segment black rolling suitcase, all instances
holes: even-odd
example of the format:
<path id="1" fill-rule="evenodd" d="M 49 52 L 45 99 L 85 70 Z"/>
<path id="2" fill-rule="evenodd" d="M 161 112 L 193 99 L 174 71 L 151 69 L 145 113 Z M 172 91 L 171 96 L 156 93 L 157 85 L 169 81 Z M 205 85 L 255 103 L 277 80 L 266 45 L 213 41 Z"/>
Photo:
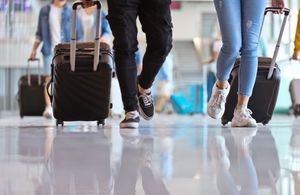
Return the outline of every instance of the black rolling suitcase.
<path id="1" fill-rule="evenodd" d="M 272 58 L 258 57 L 258 65 L 257 76 L 252 95 L 249 101 L 248 105 L 249 109 L 253 111 L 252 117 L 259 123 L 267 124 L 271 120 L 277 99 L 280 83 L 280 70 L 276 64 L 276 60 L 278 53 L 282 36 L 289 13 L 289 9 L 284 8 L 284 14 L 285 16 L 283 21 L 274 53 Z M 234 110 L 237 103 L 238 79 L 238 72 L 240 64 L 240 59 L 238 59 L 235 64 L 230 77 L 231 88 L 227 98 L 225 108 L 225 112 L 222 118 L 222 124 L 224 125 L 231 121 L 233 117 Z M 269 7 L 265 9 L 264 17 L 269 12 L 278 11 L 279 8 Z"/>
<path id="2" fill-rule="evenodd" d="M 20 117 L 22 118 L 25 116 L 42 116 L 43 112 L 45 108 L 45 92 L 44 88 L 45 80 L 45 76 L 44 76 L 39 73 L 40 74 L 31 74 L 30 69 L 30 62 L 37 61 L 38 63 L 38 68 L 40 73 L 40 61 L 39 59 L 28 59 L 28 61 L 27 74 L 22 76 L 19 80 L 18 83 L 18 101 L 20 113 Z"/>
<path id="3" fill-rule="evenodd" d="M 97 7 L 97 22 L 95 42 L 76 43 L 76 10 L 78 5 L 82 5 L 82 2 L 77 2 L 73 3 L 72 35 L 72 39 L 71 43 L 59 44 L 55 47 L 55 55 L 53 59 L 52 69 L 51 90 L 52 94 L 49 94 L 52 104 L 54 117 L 57 125 L 61 124 L 62 126 L 64 121 L 96 121 L 104 126 L 105 120 L 108 116 L 110 107 L 110 95 L 112 72 L 112 66 L 113 62 L 111 49 L 107 44 L 99 42 L 99 36 L 100 14 L 101 4 L 98 0 L 93 2 Z"/>
<path id="4" fill-rule="evenodd" d="M 291 97 L 292 104 L 292 108 L 293 112 L 296 117 L 300 115 L 300 79 L 293 79 L 290 84 L 289 89 Z"/>

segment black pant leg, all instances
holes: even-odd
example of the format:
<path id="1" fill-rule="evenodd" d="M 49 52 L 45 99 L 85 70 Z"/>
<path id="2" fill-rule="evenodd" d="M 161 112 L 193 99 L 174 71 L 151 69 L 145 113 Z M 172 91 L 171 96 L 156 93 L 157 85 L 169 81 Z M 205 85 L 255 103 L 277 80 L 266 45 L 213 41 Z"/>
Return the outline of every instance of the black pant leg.
<path id="1" fill-rule="evenodd" d="M 170 9 L 169 4 L 172 2 L 169 0 L 147 0 L 142 2 L 141 8 L 139 12 L 139 18 L 142 25 L 142 29 L 146 35 L 147 46 L 145 54 L 143 60 L 143 68 L 141 74 L 139 78 L 139 83 L 142 87 L 146 89 L 151 87 L 156 75 L 164 62 L 166 57 L 170 51 L 172 47 L 172 25 Z"/>

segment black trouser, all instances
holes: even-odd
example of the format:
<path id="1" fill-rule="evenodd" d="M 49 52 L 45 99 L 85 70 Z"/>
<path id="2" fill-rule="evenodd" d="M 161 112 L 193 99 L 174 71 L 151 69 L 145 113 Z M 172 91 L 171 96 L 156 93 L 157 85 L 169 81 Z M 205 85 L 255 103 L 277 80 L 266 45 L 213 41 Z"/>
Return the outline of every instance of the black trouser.
<path id="1" fill-rule="evenodd" d="M 137 109 L 136 87 L 137 83 L 137 68 L 134 54 L 138 47 L 136 19 L 139 17 L 143 31 L 146 35 L 147 46 L 145 54 L 143 58 L 143 68 L 138 81 L 141 87 L 145 89 L 150 88 L 161 66 L 172 47 L 172 25 L 169 5 L 172 0 L 108 0 L 108 15 L 107 17 L 114 36 L 114 45 L 116 69 L 121 91 L 125 111 L 132 111 Z"/>

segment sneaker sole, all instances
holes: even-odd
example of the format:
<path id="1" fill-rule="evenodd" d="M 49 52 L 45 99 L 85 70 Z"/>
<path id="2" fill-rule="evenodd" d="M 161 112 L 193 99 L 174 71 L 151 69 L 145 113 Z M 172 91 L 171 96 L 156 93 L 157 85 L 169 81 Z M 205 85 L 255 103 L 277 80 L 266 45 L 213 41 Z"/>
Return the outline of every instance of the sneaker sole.
<path id="1" fill-rule="evenodd" d="M 214 119 L 221 119 L 224 113 L 216 115 L 212 115 L 209 111 L 207 113 L 209 114 L 207 115 Z"/>
<path id="2" fill-rule="evenodd" d="M 257 127 L 257 124 L 249 124 L 243 125 L 239 125 L 234 122 L 231 122 L 231 127 L 245 127 L 243 128 L 251 127 Z"/>
<path id="3" fill-rule="evenodd" d="M 141 116 L 146 120 L 150 120 L 154 117 L 152 116 L 150 117 L 145 114 L 141 108 L 139 104 L 138 106 L 138 111 L 140 115 Z"/>
<path id="4" fill-rule="evenodd" d="M 133 123 L 120 123 L 120 128 L 127 128 L 136 129 L 140 126 L 139 125 L 138 123 L 131 122 Z"/>

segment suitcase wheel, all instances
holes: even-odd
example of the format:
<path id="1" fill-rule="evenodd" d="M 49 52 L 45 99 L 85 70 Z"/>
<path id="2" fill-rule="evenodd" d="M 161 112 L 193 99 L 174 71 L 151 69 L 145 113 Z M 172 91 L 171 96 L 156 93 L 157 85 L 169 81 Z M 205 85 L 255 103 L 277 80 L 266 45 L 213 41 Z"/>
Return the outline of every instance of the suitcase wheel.
<path id="1" fill-rule="evenodd" d="M 97 121 L 97 126 L 99 126 L 101 124 L 103 127 L 105 124 L 105 120 L 101 120 Z"/>
<path id="2" fill-rule="evenodd" d="M 60 126 L 58 125 L 64 126 L 64 122 L 60 120 L 56 120 L 56 126 Z"/>

